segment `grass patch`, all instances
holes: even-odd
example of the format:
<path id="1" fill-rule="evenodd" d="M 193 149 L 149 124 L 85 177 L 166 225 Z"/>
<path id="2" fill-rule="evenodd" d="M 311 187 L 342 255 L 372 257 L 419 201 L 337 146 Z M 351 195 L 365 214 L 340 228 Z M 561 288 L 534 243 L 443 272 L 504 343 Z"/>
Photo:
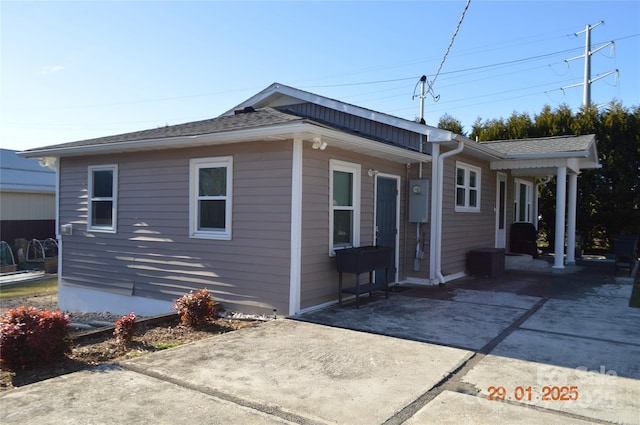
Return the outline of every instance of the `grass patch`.
<path id="1" fill-rule="evenodd" d="M 155 343 L 150 345 L 155 348 L 157 350 L 163 350 L 165 349 L 174 348 L 184 344 L 183 342 L 177 342 L 173 343 Z"/>
<path id="2" fill-rule="evenodd" d="M 55 294 L 58 290 L 58 278 L 52 278 L 50 279 L 45 279 L 33 281 L 16 283 L 15 284 L 5 285 L 0 288 L 0 300 L 16 297 L 20 297 L 38 295 L 42 295 Z"/>

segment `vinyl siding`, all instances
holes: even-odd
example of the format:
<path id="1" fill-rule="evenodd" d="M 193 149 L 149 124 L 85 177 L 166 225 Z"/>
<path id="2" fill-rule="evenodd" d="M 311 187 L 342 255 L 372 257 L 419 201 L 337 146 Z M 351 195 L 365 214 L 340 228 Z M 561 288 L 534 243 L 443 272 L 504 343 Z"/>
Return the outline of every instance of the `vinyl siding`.
<path id="1" fill-rule="evenodd" d="M 488 164 L 466 155 L 457 155 L 446 160 L 444 165 L 443 202 L 442 270 L 444 275 L 465 272 L 467 253 L 473 249 L 495 247 L 496 214 L 495 209 L 497 195 L 496 190 L 497 172 L 490 170 Z M 479 167 L 481 171 L 481 177 L 480 212 L 455 212 L 455 173 L 457 161 Z M 506 241 L 508 250 L 509 232 L 513 219 L 514 195 L 514 179 L 511 173 L 507 173 Z"/>
<path id="2" fill-rule="evenodd" d="M 428 222 L 420 224 L 420 237 L 422 240 L 419 247 L 424 251 L 424 256 L 419 263 L 420 266 L 418 270 L 414 270 L 414 261 L 416 257 L 416 248 L 418 241 L 416 235 L 417 223 L 407 223 L 407 238 L 404 242 L 406 246 L 406 256 L 404 259 L 408 277 L 424 280 L 429 278 L 430 240 L 432 220 L 431 215 L 431 203 L 433 199 L 432 188 L 432 167 L 431 163 L 423 163 L 422 178 L 429 181 L 428 215 Z M 412 164 L 410 170 L 409 179 L 420 179 L 419 164 Z M 410 190 L 408 182 L 400 188 L 407 200 L 409 196 L 408 190 Z M 408 221 L 408 214 L 404 219 Z M 405 201 L 404 207 L 407 205 Z"/>
<path id="3" fill-rule="evenodd" d="M 3 220 L 51 220 L 55 219 L 55 193 L 46 194 L 38 193 L 12 192 L 0 192 L 0 216 Z"/>
<path id="4" fill-rule="evenodd" d="M 329 147 L 326 151 L 314 150 L 306 143 L 303 153 L 303 189 L 301 281 L 301 309 L 337 300 L 338 296 L 338 275 L 335 264 L 335 258 L 329 256 L 329 161 L 332 159 L 361 164 L 361 200 L 360 245 L 365 246 L 374 244 L 374 177 L 368 176 L 367 172 L 369 168 L 378 170 L 383 173 L 401 176 L 401 187 L 404 187 L 406 169 L 404 165 L 360 155 Z M 403 241 L 406 223 L 406 216 L 404 198 L 401 190 L 400 230 L 400 265 L 404 256 Z M 349 285 L 356 277 L 351 274 L 344 274 L 344 285 Z M 400 266 L 400 276 L 404 276 L 404 267 Z"/>
<path id="5" fill-rule="evenodd" d="M 311 103 L 301 103 L 278 108 L 278 109 L 292 112 L 298 115 L 310 118 L 321 123 L 325 123 L 343 130 L 386 143 L 390 143 L 416 151 L 420 150 L 421 135 L 410 131 L 359 117 L 340 111 Z M 424 148 L 428 154 L 431 152 L 431 147 L 428 143 Z"/>
<path id="6" fill-rule="evenodd" d="M 63 158 L 61 162 L 61 193 L 60 224 L 73 223 L 73 235 L 64 237 L 63 277 L 67 284 L 113 292 L 171 301 L 193 289 L 206 288 L 227 308 L 248 312 L 271 313 L 273 309 L 288 311 L 290 252 L 290 221 L 292 141 L 270 141 L 201 148 L 78 158 Z M 189 238 L 189 159 L 215 156 L 233 156 L 233 192 L 232 241 Z M 87 232 L 87 166 L 99 164 L 118 164 L 119 173 L 117 234 Z"/>

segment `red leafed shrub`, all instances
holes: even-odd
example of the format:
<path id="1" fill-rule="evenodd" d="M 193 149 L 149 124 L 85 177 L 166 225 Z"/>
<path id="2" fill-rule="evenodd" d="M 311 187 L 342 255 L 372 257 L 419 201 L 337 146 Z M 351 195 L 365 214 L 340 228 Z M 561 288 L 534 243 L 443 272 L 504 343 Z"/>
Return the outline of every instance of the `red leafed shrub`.
<path id="1" fill-rule="evenodd" d="M 207 289 L 202 289 L 195 292 L 191 292 L 176 300 L 173 306 L 173 309 L 177 310 L 183 324 L 192 327 L 196 327 L 204 323 L 207 319 L 215 317 L 216 310 L 213 298 L 212 298 Z"/>
<path id="2" fill-rule="evenodd" d="M 133 312 L 129 314 L 124 316 L 115 322 L 115 329 L 113 334 L 116 338 L 117 343 L 126 345 L 130 343 L 132 339 L 135 334 L 136 328 L 136 316 Z"/>
<path id="3" fill-rule="evenodd" d="M 21 306 L 10 310 L 0 317 L 0 364 L 3 368 L 11 370 L 22 370 L 32 367 L 50 363 L 63 358 L 65 354 L 70 352 L 72 343 L 68 336 L 68 328 L 70 321 L 60 310 L 52 311 L 30 307 Z"/>

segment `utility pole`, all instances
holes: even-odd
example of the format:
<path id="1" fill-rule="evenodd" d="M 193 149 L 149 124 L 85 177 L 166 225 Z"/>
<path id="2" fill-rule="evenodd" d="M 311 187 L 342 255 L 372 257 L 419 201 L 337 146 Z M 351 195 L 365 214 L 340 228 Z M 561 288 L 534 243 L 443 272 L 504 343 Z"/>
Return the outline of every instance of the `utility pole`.
<path id="1" fill-rule="evenodd" d="M 600 21 L 594 25 L 587 25 L 584 31 L 581 31 L 574 34 L 576 36 L 584 32 L 585 34 L 585 50 L 584 54 L 564 61 L 567 62 L 577 59 L 584 58 L 585 63 L 584 66 L 584 82 L 560 88 L 563 91 L 568 88 L 576 87 L 582 85 L 583 87 L 583 106 L 587 107 L 592 105 L 591 96 L 591 83 L 614 73 L 619 73 L 617 69 L 598 76 L 591 80 L 591 56 L 601 50 L 610 45 L 614 45 L 613 41 L 607 43 L 599 47 L 595 50 L 591 52 L 591 30 L 604 23 L 604 21 Z"/>
<path id="2" fill-rule="evenodd" d="M 424 115 L 424 102 L 426 95 L 425 90 L 425 86 L 427 79 L 427 78 L 424 74 L 420 79 L 420 102 L 419 119 L 419 123 L 424 124 L 425 124 Z"/>

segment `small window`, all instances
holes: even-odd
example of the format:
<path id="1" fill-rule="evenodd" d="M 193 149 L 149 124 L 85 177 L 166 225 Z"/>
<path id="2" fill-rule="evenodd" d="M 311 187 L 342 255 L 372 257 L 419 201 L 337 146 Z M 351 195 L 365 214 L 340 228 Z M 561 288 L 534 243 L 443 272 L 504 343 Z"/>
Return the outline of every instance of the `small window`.
<path id="1" fill-rule="evenodd" d="M 514 213 L 514 222 L 532 222 L 532 203 L 533 183 L 517 179 L 515 180 Z"/>
<path id="2" fill-rule="evenodd" d="M 459 162 L 456 165 L 456 181 L 455 204 L 455 212 L 480 212 L 480 190 L 481 172 L 480 168 Z"/>
<path id="3" fill-rule="evenodd" d="M 118 169 L 117 165 L 101 165 L 99 166 L 89 166 L 88 185 L 88 230 L 115 233 L 117 221 L 117 191 Z"/>
<path id="4" fill-rule="evenodd" d="M 221 157 L 217 158 L 207 158 L 191 159 L 190 164 L 190 237 L 231 240 L 231 227 L 232 203 L 231 199 L 232 185 L 232 157 Z"/>
<path id="5" fill-rule="evenodd" d="M 360 165 L 336 160 L 330 160 L 330 255 L 334 255 L 336 249 L 339 249 L 359 246 L 360 218 Z"/>

